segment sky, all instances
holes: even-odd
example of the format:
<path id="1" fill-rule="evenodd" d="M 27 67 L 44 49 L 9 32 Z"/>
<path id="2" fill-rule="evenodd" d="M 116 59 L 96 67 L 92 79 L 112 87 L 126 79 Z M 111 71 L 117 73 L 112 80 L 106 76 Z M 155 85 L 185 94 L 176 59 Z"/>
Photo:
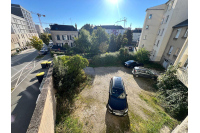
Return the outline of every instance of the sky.
<path id="1" fill-rule="evenodd" d="M 123 21 L 116 23 L 118 21 L 122 20 L 124 17 L 128 19 L 125 26 L 126 28 L 131 26 L 132 29 L 137 28 L 142 28 L 143 26 L 147 8 L 155 6 L 166 3 L 169 0 L 12 0 L 11 3 L 20 5 L 26 9 L 35 13 L 39 13 L 47 16 L 41 18 L 43 28 L 49 27 L 49 24 L 54 23 L 68 25 L 73 25 L 77 24 L 78 30 L 86 23 L 96 25 L 112 25 L 116 24 L 124 27 L 124 23 Z M 37 14 L 32 14 L 32 17 L 35 24 L 39 24 L 39 20 Z"/>

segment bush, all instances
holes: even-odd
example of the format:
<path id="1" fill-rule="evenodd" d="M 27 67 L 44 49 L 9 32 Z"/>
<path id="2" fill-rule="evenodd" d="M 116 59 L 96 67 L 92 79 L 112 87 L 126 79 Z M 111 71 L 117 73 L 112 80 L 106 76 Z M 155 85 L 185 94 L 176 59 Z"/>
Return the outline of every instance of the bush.
<path id="1" fill-rule="evenodd" d="M 135 56 L 136 60 L 142 63 L 148 63 L 148 62 L 150 58 L 150 52 L 145 49 L 146 48 L 142 48 L 138 50 L 135 54 Z"/>
<path id="2" fill-rule="evenodd" d="M 158 85 L 161 100 L 163 101 L 163 106 L 168 113 L 174 117 L 179 120 L 183 120 L 188 114 L 188 88 L 184 85 L 180 81 L 177 77 L 176 73 L 177 73 L 178 66 L 171 66 L 173 65 L 169 66 L 165 74 L 161 75 L 161 76 L 158 80 L 157 87 Z"/>
<path id="3" fill-rule="evenodd" d="M 65 53 L 63 52 L 59 52 L 51 51 L 51 56 L 53 57 L 54 54 L 59 55 L 65 55 Z"/>

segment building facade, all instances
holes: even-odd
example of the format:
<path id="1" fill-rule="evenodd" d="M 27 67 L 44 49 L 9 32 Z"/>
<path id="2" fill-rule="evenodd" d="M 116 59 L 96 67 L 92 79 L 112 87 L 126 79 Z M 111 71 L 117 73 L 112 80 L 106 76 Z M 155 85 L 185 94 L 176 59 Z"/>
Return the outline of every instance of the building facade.
<path id="1" fill-rule="evenodd" d="M 98 29 L 96 28 L 101 27 L 105 29 L 105 32 L 109 34 L 109 35 L 113 34 L 117 36 L 120 34 L 123 35 L 125 31 L 125 30 L 122 26 L 114 25 L 99 25 L 101 26 L 96 26 L 92 29 Z"/>
<path id="2" fill-rule="evenodd" d="M 35 27 L 38 34 L 39 36 L 41 33 L 45 33 L 44 32 L 43 28 L 39 25 L 36 24 Z"/>
<path id="3" fill-rule="evenodd" d="M 50 34 L 51 32 L 50 33 L 50 28 L 45 28 L 44 32 Z"/>
<path id="4" fill-rule="evenodd" d="M 63 25 L 53 24 L 55 25 L 50 25 L 51 30 L 50 30 L 54 46 L 55 45 L 61 47 L 63 47 L 66 43 L 71 47 L 75 46 L 74 43 L 74 37 L 78 37 L 78 32 L 76 28 L 72 25 Z"/>
<path id="5" fill-rule="evenodd" d="M 184 44 L 180 51 L 181 52 L 177 55 L 179 56 L 177 57 L 175 62 L 174 65 L 176 65 L 180 64 L 180 68 L 178 68 L 177 75 L 180 81 L 187 87 L 188 87 L 188 36 L 187 39 L 186 39 Z"/>
<path id="6" fill-rule="evenodd" d="M 160 5 L 153 7 L 147 9 L 146 11 L 146 15 L 142 31 L 140 38 L 139 44 L 138 47 L 139 49 L 144 47 L 146 50 L 151 51 L 152 49 L 157 36 L 158 32 L 162 17 L 164 13 L 164 11 L 166 7 L 166 6 L 167 5 L 163 4 L 161 5 Z"/>
<path id="7" fill-rule="evenodd" d="M 140 40 L 141 32 L 142 32 L 142 28 L 134 28 L 136 29 L 132 30 L 133 36 L 133 42 L 136 42 Z"/>
<path id="8" fill-rule="evenodd" d="M 186 20 L 182 22 L 174 26 L 173 25 L 173 30 L 170 37 L 164 52 L 160 62 L 163 66 L 166 70 L 169 65 L 173 65 L 182 47 L 185 42 L 186 39 L 188 35 L 188 20 Z"/>

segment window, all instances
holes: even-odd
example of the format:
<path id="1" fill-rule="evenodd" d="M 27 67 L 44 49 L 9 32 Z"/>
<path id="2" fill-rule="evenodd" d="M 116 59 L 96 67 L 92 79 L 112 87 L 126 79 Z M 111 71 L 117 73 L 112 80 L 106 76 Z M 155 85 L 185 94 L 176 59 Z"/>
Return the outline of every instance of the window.
<path id="1" fill-rule="evenodd" d="M 67 34 L 67 40 L 69 40 L 69 36 Z"/>
<path id="2" fill-rule="evenodd" d="M 144 43 L 142 46 L 143 49 L 144 45 Z"/>
<path id="3" fill-rule="evenodd" d="M 161 37 L 164 31 L 164 29 L 163 29 L 160 35 Z"/>
<path id="4" fill-rule="evenodd" d="M 166 19 L 165 23 L 167 23 L 169 16 L 169 14 Z"/>
<path id="5" fill-rule="evenodd" d="M 62 35 L 62 39 L 65 40 L 66 40 L 66 35 Z"/>
<path id="6" fill-rule="evenodd" d="M 148 26 L 147 24 L 146 29 L 149 29 L 149 25 Z"/>
<path id="7" fill-rule="evenodd" d="M 188 59 L 187 59 L 183 66 L 184 69 L 187 69 L 188 67 Z"/>
<path id="8" fill-rule="evenodd" d="M 146 40 L 147 34 L 146 36 L 145 34 L 143 39 Z"/>
<path id="9" fill-rule="evenodd" d="M 57 40 L 60 40 L 60 36 L 58 34 L 57 36 Z"/>
<path id="10" fill-rule="evenodd" d="M 177 33 L 175 37 L 176 38 L 178 38 L 181 31 L 181 29 L 179 29 L 178 28 Z"/>
<path id="11" fill-rule="evenodd" d="M 177 56 L 178 56 L 179 52 L 180 52 L 180 48 L 177 48 L 177 49 L 174 55 Z"/>
<path id="12" fill-rule="evenodd" d="M 160 33 L 160 28 L 158 31 L 158 36 Z"/>
<path id="13" fill-rule="evenodd" d="M 167 5 L 167 10 L 165 11 L 169 10 L 170 4 Z"/>
<path id="14" fill-rule="evenodd" d="M 168 53 L 170 56 L 173 49 L 173 46 L 170 46 L 170 48 Z"/>
<path id="15" fill-rule="evenodd" d="M 170 11 L 172 9 L 174 2 L 175 1 L 171 1 L 170 8 L 171 6 Z"/>
<path id="16" fill-rule="evenodd" d="M 72 40 L 71 35 L 70 36 L 70 40 Z"/>
<path id="17" fill-rule="evenodd" d="M 162 18 L 161 24 L 163 24 L 164 18 Z"/>
<path id="18" fill-rule="evenodd" d="M 152 18 L 152 14 L 150 14 L 149 17 L 150 20 Z"/>
<path id="19" fill-rule="evenodd" d="M 153 50 L 153 58 L 156 52 L 156 50 Z"/>
<path id="20" fill-rule="evenodd" d="M 18 35 L 19 40 L 20 38 L 20 36 Z"/>
<path id="21" fill-rule="evenodd" d="M 157 45 L 158 47 L 159 43 L 160 40 L 157 41 Z"/>
<path id="22" fill-rule="evenodd" d="M 187 37 L 188 33 L 188 29 L 187 29 L 183 37 Z"/>

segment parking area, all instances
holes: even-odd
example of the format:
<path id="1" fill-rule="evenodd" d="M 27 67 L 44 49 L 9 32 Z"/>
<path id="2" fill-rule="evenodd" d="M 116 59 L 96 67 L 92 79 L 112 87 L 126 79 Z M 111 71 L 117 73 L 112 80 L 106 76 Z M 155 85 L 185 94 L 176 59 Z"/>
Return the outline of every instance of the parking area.
<path id="1" fill-rule="evenodd" d="M 92 86 L 84 89 L 79 95 L 75 103 L 75 110 L 72 115 L 80 120 L 83 124 L 83 132 L 129 132 L 132 125 L 132 118 L 133 114 L 142 117 L 145 121 L 149 117 L 144 113 L 144 109 L 148 111 L 154 113 L 155 109 L 148 105 L 145 101 L 140 98 L 140 94 L 144 92 L 149 94 L 154 93 L 152 85 L 156 82 L 152 79 L 138 78 L 134 78 L 132 74 L 130 69 L 122 67 L 99 67 L 95 68 L 89 67 L 85 69 L 85 73 L 92 75 L 93 79 Z M 127 116 L 123 117 L 115 116 L 111 114 L 107 111 L 106 105 L 108 101 L 109 91 L 109 84 L 110 80 L 113 76 L 117 76 L 122 77 L 125 85 L 126 92 L 128 96 L 127 97 L 129 107 L 129 111 Z"/>

